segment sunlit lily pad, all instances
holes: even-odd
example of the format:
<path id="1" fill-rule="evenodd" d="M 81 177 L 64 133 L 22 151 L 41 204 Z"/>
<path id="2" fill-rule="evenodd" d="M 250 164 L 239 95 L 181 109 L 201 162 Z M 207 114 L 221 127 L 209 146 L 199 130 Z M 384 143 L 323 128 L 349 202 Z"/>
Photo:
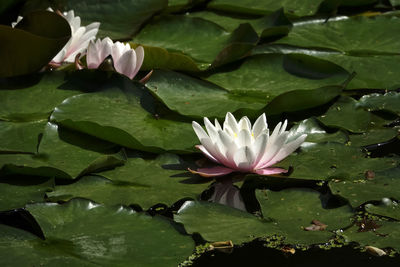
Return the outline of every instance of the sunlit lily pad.
<path id="1" fill-rule="evenodd" d="M 329 183 L 332 193 L 347 199 L 353 207 L 357 207 L 362 204 L 369 201 L 379 201 L 385 198 L 392 198 L 400 200 L 400 194 L 398 189 L 400 185 L 400 171 L 399 167 L 381 171 L 375 170 L 374 166 L 370 166 L 370 168 L 365 168 L 371 172 L 367 173 L 364 173 L 364 177 L 360 175 L 358 181 L 350 182 L 352 181 L 347 181 L 337 182 L 333 181 Z"/>
<path id="2" fill-rule="evenodd" d="M 49 178 L 25 177 L 11 177 L 9 178 L 0 178 L 0 211 L 9 210 L 23 207 L 27 204 L 31 204 L 37 202 L 44 202 L 45 193 L 53 189 L 54 183 L 53 179 Z"/>
<path id="3" fill-rule="evenodd" d="M 383 110 L 391 112 L 400 116 L 400 93 L 393 92 L 389 92 L 383 95 L 381 94 L 375 94 L 365 95 L 359 99 L 359 106 L 371 110 Z"/>
<path id="4" fill-rule="evenodd" d="M 206 117 L 213 117 L 224 118 L 227 112 L 234 112 L 239 109 L 245 109 L 260 110 L 265 106 L 265 102 L 260 101 L 260 99 L 242 96 L 237 96 L 228 92 L 224 89 L 208 82 L 175 72 L 158 70 L 154 72 L 150 80 L 146 85 L 151 91 L 155 95 L 160 99 L 172 110 L 184 115 L 197 118 Z"/>
<path id="5" fill-rule="evenodd" d="M 109 80 L 104 86 L 103 91 L 95 93 L 77 95 L 66 100 L 56 108 L 51 117 L 52 121 L 107 141 L 122 145 L 130 148 L 153 152 L 170 151 L 183 151 L 188 152 L 193 151 L 194 146 L 197 142 L 190 123 L 176 121 L 156 115 L 153 101 L 150 96 L 146 96 L 144 87 L 137 83 L 133 83 L 129 80 L 122 77 Z M 154 113 L 149 113 L 148 109 Z"/>
<path id="6" fill-rule="evenodd" d="M 56 186 L 55 191 L 46 195 L 52 200 L 68 200 L 74 197 L 81 197 L 93 200 L 99 203 L 104 203 L 109 205 L 116 204 L 139 204 L 143 209 L 147 209 L 156 204 L 161 203 L 171 205 L 175 202 L 183 198 L 189 197 L 194 199 L 198 198 L 201 192 L 207 188 L 208 180 L 196 179 L 187 175 L 180 176 L 178 175 L 187 173 L 186 170 L 176 170 L 176 166 L 179 166 L 179 158 L 174 155 L 167 154 L 159 156 L 156 160 L 144 160 L 141 158 L 129 158 L 125 165 L 112 170 L 99 173 L 103 177 L 87 176 L 72 184 Z"/>
<path id="7" fill-rule="evenodd" d="M 292 91 L 299 90 L 312 90 L 323 86 L 334 85 L 340 85 L 348 76 L 347 72 L 337 66 L 325 61 L 321 61 L 312 57 L 306 56 L 289 56 L 277 54 L 261 55 L 251 57 L 245 60 L 238 68 L 228 72 L 215 73 L 206 79 L 220 86 L 233 93 L 242 95 L 244 94 L 257 96 L 264 99 L 268 103 L 272 101 L 278 95 Z M 298 96 L 297 101 L 301 103 Z"/>
<path id="8" fill-rule="evenodd" d="M 14 152 L 37 153 L 37 148 L 39 143 L 40 135 L 43 131 L 47 122 L 43 120 L 44 121 L 24 122 L 14 122 L 0 121 L 0 137 L 2 141 L 0 145 L 0 152 Z"/>
<path id="9" fill-rule="evenodd" d="M 154 266 L 177 265 L 190 255 L 194 246 L 194 242 L 189 236 L 185 236 L 176 231 L 174 227 L 167 221 L 158 217 L 151 217 L 123 207 L 107 208 L 89 201 L 77 199 L 63 205 L 53 204 L 40 204 L 30 205 L 26 207 L 38 222 L 44 233 L 46 240 L 41 240 L 19 230 L 1 226 L 0 250 L 3 256 L 0 262 L 7 265 L 53 265 L 64 266 L 72 264 L 85 266 L 106 265 L 124 266 L 134 263 L 143 266 Z"/>
<path id="10" fill-rule="evenodd" d="M 236 12 L 246 13 L 251 14 L 258 14 L 263 15 L 267 13 L 270 13 L 284 7 L 285 12 L 293 16 L 310 16 L 314 14 L 317 10 L 322 0 L 312 1 L 314 0 L 298 0 L 294 1 L 290 0 L 275 1 L 271 0 L 263 1 L 250 0 L 242 1 L 238 0 L 234 1 L 224 0 L 212 0 L 208 5 L 209 8 L 218 10 Z"/>
<path id="11" fill-rule="evenodd" d="M 350 225 L 353 214 L 351 207 L 345 206 L 330 209 L 326 209 L 322 207 L 320 196 L 318 192 L 308 189 L 286 189 L 278 192 L 267 190 L 257 190 L 256 195 L 261 207 L 262 212 L 264 216 L 272 219 L 281 231 L 281 233 L 285 238 L 285 242 L 292 244 L 300 244 L 307 245 L 325 242 L 334 236 L 334 231 L 346 227 Z M 325 228 L 312 231 L 306 231 L 314 219 L 327 226 Z"/>
<path id="12" fill-rule="evenodd" d="M 73 132 L 65 129 L 59 129 L 57 125 L 48 123 L 44 130 L 40 144 L 38 154 L 31 155 L 21 154 L 0 154 L 0 165 L 6 173 L 14 174 L 39 175 L 37 176 L 68 178 L 75 178 L 86 173 L 113 167 L 123 164 L 125 159 L 123 153 L 118 151 L 121 149 L 113 144 L 96 139 L 91 138 L 80 133 Z"/>
<path id="13" fill-rule="evenodd" d="M 359 148 L 332 142 L 331 143 L 321 144 L 315 144 L 301 148 L 300 152 L 296 154 L 292 154 L 281 162 L 275 165 L 288 168 L 289 166 L 293 167 L 293 172 L 290 177 L 303 179 L 324 180 L 329 180 L 333 179 L 338 180 L 357 180 L 364 179 L 365 172 L 369 170 L 379 171 L 389 169 L 396 167 L 400 159 L 396 157 L 378 158 L 367 158 L 367 155 Z"/>
<path id="14" fill-rule="evenodd" d="M 234 244 L 238 245 L 244 242 L 248 242 L 258 237 L 269 236 L 277 233 L 278 229 L 276 225 L 272 221 L 264 220 L 246 212 L 233 208 L 219 204 L 203 202 L 197 202 L 191 201 L 185 203 L 174 217 L 174 220 L 183 224 L 188 233 L 200 233 L 202 237 L 208 241 L 226 241 L 231 240 Z"/>

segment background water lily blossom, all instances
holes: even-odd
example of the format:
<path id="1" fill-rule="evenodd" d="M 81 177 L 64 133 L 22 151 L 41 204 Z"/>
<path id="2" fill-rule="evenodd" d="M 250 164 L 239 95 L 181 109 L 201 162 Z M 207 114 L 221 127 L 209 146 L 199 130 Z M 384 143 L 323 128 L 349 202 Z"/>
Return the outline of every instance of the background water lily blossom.
<path id="1" fill-rule="evenodd" d="M 399 137 L 400 105 L 400 33 L 399 2 L 395 0 L 299 0 L 293 1 L 273 0 L 169 0 L 6 0 L 0 4 L 0 266 L 246 266 L 258 263 L 276 266 L 378 266 L 397 266 L 400 258 L 400 142 Z"/>

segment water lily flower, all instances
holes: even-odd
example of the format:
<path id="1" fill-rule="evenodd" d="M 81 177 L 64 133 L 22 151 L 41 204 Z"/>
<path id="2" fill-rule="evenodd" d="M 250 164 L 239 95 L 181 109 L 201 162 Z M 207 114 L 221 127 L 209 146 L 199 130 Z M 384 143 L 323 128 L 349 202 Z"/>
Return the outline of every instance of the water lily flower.
<path id="1" fill-rule="evenodd" d="M 54 57 L 50 63 L 57 66 L 61 65 L 62 62 L 73 63 L 77 55 L 83 56 L 88 46 L 90 41 L 95 39 L 96 36 L 99 29 L 100 23 L 98 22 L 94 22 L 86 26 L 81 26 L 81 20 L 79 16 L 75 16 L 73 10 L 60 14 L 68 21 L 71 28 L 71 38 L 59 53 Z M 48 11 L 53 11 L 50 7 Z"/>
<path id="2" fill-rule="evenodd" d="M 142 65 L 144 57 L 144 50 L 142 46 L 139 46 L 135 49 L 131 49 L 130 44 L 124 44 L 119 42 L 115 42 L 113 46 L 111 51 L 111 55 L 113 60 L 114 67 L 116 71 L 132 79 L 135 77 L 139 70 Z"/>
<path id="3" fill-rule="evenodd" d="M 111 53 L 111 52 L 113 45 L 113 41 L 108 37 L 107 37 L 102 40 L 98 39 L 97 39 L 95 43 L 92 39 L 90 42 L 87 51 L 86 59 L 87 61 L 87 67 L 90 69 L 94 69 L 98 68 L 101 64 Z"/>
<path id="4" fill-rule="evenodd" d="M 110 55 L 113 59 L 114 69 L 118 72 L 132 79 L 135 77 L 139 70 L 142 65 L 144 57 L 144 50 L 142 46 L 138 46 L 136 49 L 132 49 L 128 43 L 124 44 L 120 42 L 113 43 L 110 38 L 107 37 L 102 40 L 98 40 L 95 42 L 92 40 L 89 45 L 86 60 L 87 58 L 87 65 L 89 69 L 93 69 L 98 68 L 103 61 Z"/>
<path id="5" fill-rule="evenodd" d="M 56 12 L 67 20 L 71 28 L 71 37 L 67 43 L 57 55 L 51 60 L 50 64 L 56 67 L 61 65 L 62 62 L 73 63 L 76 57 L 79 55 L 80 57 L 84 55 L 90 41 L 95 39 L 99 29 L 100 23 L 95 21 L 87 26 L 81 26 L 81 20 L 79 16 L 75 16 L 73 10 L 63 13 L 59 12 Z M 10 25 L 14 28 L 23 18 L 22 16 L 18 16 L 17 20 Z M 50 6 L 47 11 L 55 12 Z"/>
<path id="6" fill-rule="evenodd" d="M 287 126 L 287 121 L 278 123 L 278 124 L 270 135 L 265 114 L 262 114 L 256 121 L 252 127 L 250 120 L 246 117 L 241 118 L 238 123 L 232 114 L 228 112 L 222 127 L 216 119 L 214 125 L 210 122 L 208 118 L 204 118 L 204 122 L 207 132 L 196 122 L 193 121 L 192 126 L 202 145 L 196 146 L 201 152 L 211 160 L 221 165 L 209 168 L 201 168 L 195 171 L 189 170 L 204 177 L 209 177 L 222 176 L 234 172 L 249 172 L 264 175 L 269 175 L 283 173 L 288 171 L 282 168 L 270 167 L 286 157 L 293 152 L 303 143 L 307 136 L 306 134 L 301 135 L 293 140 L 288 139 L 289 132 L 285 131 Z"/>

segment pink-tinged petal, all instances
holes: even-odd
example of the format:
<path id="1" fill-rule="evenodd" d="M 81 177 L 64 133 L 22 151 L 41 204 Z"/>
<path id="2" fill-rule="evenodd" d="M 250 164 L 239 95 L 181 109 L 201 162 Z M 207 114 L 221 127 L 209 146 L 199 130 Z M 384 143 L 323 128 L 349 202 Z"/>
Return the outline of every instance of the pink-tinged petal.
<path id="1" fill-rule="evenodd" d="M 136 65 L 134 73 L 134 77 L 138 73 L 143 63 L 144 57 L 144 50 L 142 46 L 138 46 L 135 50 L 136 56 Z"/>
<path id="2" fill-rule="evenodd" d="M 111 39 L 107 37 L 101 41 L 98 39 L 95 43 L 92 39 L 87 50 L 87 55 L 86 57 L 87 61 L 87 65 L 89 69 L 96 69 L 105 59 L 105 58 L 111 54 L 111 50 L 113 43 Z"/>
<path id="3" fill-rule="evenodd" d="M 222 163 L 218 161 L 215 157 L 210 154 L 206 148 L 202 145 L 196 145 L 195 147 L 201 151 L 206 157 L 213 161 L 217 163 L 222 164 Z"/>
<path id="4" fill-rule="evenodd" d="M 289 171 L 281 168 L 263 168 L 265 169 L 260 169 L 254 170 L 254 173 L 261 175 L 272 175 L 282 173 L 286 173 Z"/>
<path id="5" fill-rule="evenodd" d="M 135 51 L 131 49 L 123 54 L 117 61 L 114 61 L 114 67 L 117 72 L 122 74 L 130 78 L 132 80 L 134 76 L 134 72 L 136 64 L 136 55 Z"/>
<path id="6" fill-rule="evenodd" d="M 112 48 L 111 55 L 114 61 L 114 62 L 119 60 L 123 54 L 130 50 L 131 49 L 129 44 L 126 44 L 126 45 L 118 41 L 114 43 Z"/>
<path id="7" fill-rule="evenodd" d="M 206 168 L 202 168 L 195 170 L 188 169 L 191 173 L 201 175 L 199 176 L 206 177 L 212 177 L 223 176 L 233 172 L 235 171 L 232 169 L 220 166 L 215 166 L 217 167 Z"/>

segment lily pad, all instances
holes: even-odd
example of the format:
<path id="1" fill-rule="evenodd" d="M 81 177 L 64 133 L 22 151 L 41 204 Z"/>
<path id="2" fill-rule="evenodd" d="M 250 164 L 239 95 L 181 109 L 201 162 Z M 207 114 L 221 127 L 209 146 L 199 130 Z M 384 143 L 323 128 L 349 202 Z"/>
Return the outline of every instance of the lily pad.
<path id="1" fill-rule="evenodd" d="M 379 128 L 375 129 L 371 129 L 364 133 L 360 134 L 353 134 L 349 135 L 350 142 L 349 144 L 353 146 L 366 146 L 374 144 L 376 144 L 388 141 L 394 138 L 398 135 L 398 131 L 396 129 L 390 128 Z"/>
<path id="2" fill-rule="evenodd" d="M 21 22 L 14 29 L 10 26 L 0 25 L 0 37 L 2 41 L 0 52 L 0 59 L 2 63 L 0 67 L 0 78 L 9 77 L 27 74 L 39 71 L 44 66 L 58 53 L 69 40 L 71 33 L 69 25 L 67 21 L 56 14 L 52 12 L 42 11 L 38 11 L 27 14 Z M 26 44 L 29 44 L 29 49 L 26 49 Z"/>
<path id="3" fill-rule="evenodd" d="M 368 201 L 379 201 L 385 198 L 392 198 L 400 200 L 399 188 L 400 184 L 400 171 L 399 167 L 381 171 L 376 170 L 372 165 L 368 170 L 371 171 L 369 180 L 360 176 L 358 181 L 351 182 L 347 181 L 337 182 L 333 181 L 328 184 L 333 194 L 336 194 L 348 200 L 353 207 L 357 207 L 362 204 Z"/>
<path id="4" fill-rule="evenodd" d="M 323 208 L 321 203 L 320 194 L 316 191 L 309 189 L 286 189 L 278 192 L 267 190 L 256 190 L 256 196 L 260 204 L 263 215 L 272 219 L 280 229 L 282 234 L 285 238 L 285 242 L 292 244 L 297 244 L 308 245 L 326 242 L 333 237 L 336 230 L 346 227 L 350 225 L 353 214 L 351 207 L 345 205 L 341 207 L 330 209 Z M 313 231 L 306 231 L 306 228 L 310 226 L 313 220 L 317 220 L 326 226 L 326 228 Z"/>
<path id="5" fill-rule="evenodd" d="M 313 90 L 322 86 L 335 85 L 340 85 L 348 76 L 347 72 L 337 66 L 326 61 L 322 61 L 308 56 L 300 56 L 273 54 L 268 55 L 260 55 L 247 58 L 239 68 L 229 72 L 222 72 L 213 74 L 206 79 L 224 88 L 230 92 L 241 95 L 253 95 L 263 99 L 267 104 L 277 96 L 289 92 L 297 90 Z"/>
<path id="6" fill-rule="evenodd" d="M 39 142 L 40 134 L 42 133 L 47 122 L 43 120 L 44 121 L 24 122 L 14 122 L 0 121 L 0 138 L 2 141 L 0 145 L 0 152 L 3 153 L 19 152 L 28 153 L 36 153 Z"/>
<path id="7" fill-rule="evenodd" d="M 146 46 L 160 47 L 172 52 L 178 52 L 189 56 L 195 60 L 199 65 L 200 70 L 211 66 L 215 59 L 219 59 L 213 65 L 219 65 L 240 58 L 253 48 L 258 41 L 258 37 L 250 25 L 242 25 L 231 34 L 218 25 L 210 21 L 199 18 L 193 18 L 185 16 L 164 16 L 155 19 L 144 27 L 138 35 L 134 38 L 135 43 L 142 44 Z M 228 51 L 222 49 L 229 49 L 230 45 L 235 48 Z"/>
<path id="8" fill-rule="evenodd" d="M 43 137 L 40 143 L 38 154 L 32 155 L 0 154 L 0 165 L 7 173 L 18 174 L 35 175 L 48 177 L 73 178 L 89 173 L 107 168 L 111 168 L 123 164 L 125 160 L 123 152 L 118 152 L 118 148 L 113 144 L 96 139 L 65 129 L 61 129 L 55 124 L 48 123 L 43 133 Z"/>
<path id="9" fill-rule="evenodd" d="M 380 226 L 379 228 L 374 231 L 358 232 L 359 227 L 356 225 L 348 229 L 341 234 L 347 242 L 356 242 L 363 246 L 373 246 L 381 249 L 388 248 L 392 248 L 398 252 L 400 251 L 400 246 L 398 241 L 400 237 L 400 222 L 394 222 L 380 221 L 375 223 Z"/>
<path id="10" fill-rule="evenodd" d="M 193 241 L 189 236 L 185 236 L 177 232 L 169 222 L 158 217 L 153 217 L 133 211 L 124 207 L 108 208 L 86 200 L 77 199 L 63 205 L 53 204 L 54 203 L 29 205 L 26 209 L 36 218 L 44 233 L 46 240 L 34 239 L 30 234 L 21 234 L 20 230 L 13 230 L 7 227 L 1 226 L 1 233 L 0 249 L 3 255 L 0 262 L 25 265 L 25 264 L 66 266 L 73 264 L 89 266 L 96 265 L 111 265 L 120 266 L 132 264 L 132 262 L 141 266 L 156 266 L 177 265 L 190 255 L 194 247 Z M 158 253 L 153 253 L 155 248 Z M 156 245 L 153 240 L 157 240 Z"/>
<path id="11" fill-rule="evenodd" d="M 188 56 L 178 52 L 170 52 L 164 48 L 151 46 L 141 45 L 143 47 L 145 56 L 141 68 L 141 70 L 163 69 L 167 69 L 179 71 L 192 72 L 197 72 L 201 70 L 202 66 L 201 64 L 197 64 L 192 58 Z M 139 44 L 131 42 L 131 47 L 136 48 Z M 155 77 L 152 75 L 151 80 Z M 204 70 L 206 67 L 204 65 Z"/>
<path id="12" fill-rule="evenodd" d="M 350 97 L 343 96 L 330 107 L 326 114 L 323 115 L 318 118 L 321 122 L 327 126 L 340 128 L 348 130 L 354 133 L 362 133 L 366 131 L 371 125 L 371 113 L 358 106 L 356 100 Z"/>
<path id="13" fill-rule="evenodd" d="M 154 160 L 145 160 L 141 158 L 129 158 L 125 165 L 112 170 L 99 173 L 103 177 L 89 176 L 83 177 L 78 181 L 72 184 L 56 186 L 54 192 L 50 192 L 46 195 L 53 201 L 63 200 L 65 201 L 75 197 L 81 197 L 109 205 L 120 204 L 128 205 L 133 204 L 139 204 L 143 209 L 147 209 L 156 204 L 161 203 L 171 205 L 180 199 L 188 197 L 197 199 L 201 192 L 206 189 L 208 180 L 197 180 L 194 178 L 178 175 L 187 172 L 184 170 L 178 170 L 168 169 L 168 165 L 179 165 L 179 158 L 171 154 L 161 155 Z"/>
<path id="14" fill-rule="evenodd" d="M 40 119 L 47 119 L 53 109 L 67 97 L 81 93 L 80 91 L 72 89 L 62 89 L 61 86 L 65 83 L 66 74 L 61 72 L 52 72 L 50 73 L 40 74 L 24 78 L 22 82 L 21 79 L 10 81 L 12 80 L 6 80 L 0 81 L 0 119 L 14 121 L 26 121 Z"/>
<path id="15" fill-rule="evenodd" d="M 333 179 L 338 180 L 349 181 L 364 179 L 365 172 L 369 170 L 377 171 L 390 169 L 397 166 L 400 159 L 396 157 L 378 158 L 367 158 L 367 155 L 359 148 L 331 142 L 332 143 L 321 143 L 308 146 L 302 147 L 300 152 L 291 155 L 276 165 L 282 167 L 288 168 L 289 166 L 293 167 L 293 172 L 290 177 L 296 178 L 318 180 L 329 180 Z"/>
<path id="16" fill-rule="evenodd" d="M 278 232 L 278 228 L 273 222 L 261 219 L 255 216 L 241 210 L 215 203 L 202 202 L 186 201 L 176 215 L 174 215 L 174 220 L 183 224 L 188 233 L 199 233 L 202 237 L 208 241 L 226 241 L 230 240 L 236 245 L 246 242 L 248 242 L 258 237 L 270 236 Z"/>
<path id="17" fill-rule="evenodd" d="M 117 77 L 107 81 L 101 92 L 79 95 L 69 98 L 56 108 L 51 117 L 52 121 L 62 125 L 102 139 L 111 142 L 130 148 L 153 152 L 171 151 L 186 152 L 192 152 L 197 141 L 190 123 L 176 121 L 157 115 L 150 113 L 145 109 L 155 110 L 151 97 L 145 95 L 145 90 L 141 84 L 135 83 L 124 77 Z"/>
<path id="18" fill-rule="evenodd" d="M 268 0 L 259 1 L 255 0 L 236 0 L 232 1 L 226 0 L 213 0 L 208 4 L 208 8 L 217 10 L 233 12 L 239 13 L 255 14 L 264 15 L 275 11 L 281 8 L 283 8 L 287 14 L 294 16 L 309 16 L 313 15 L 317 12 L 319 5 L 324 1 L 320 0 L 315 1 L 311 0 L 282 0 L 278 1 Z"/>
<path id="19" fill-rule="evenodd" d="M 259 36 L 261 36 L 264 30 L 279 27 L 286 28 L 288 32 L 291 24 L 284 14 L 283 10 L 279 10 L 271 14 L 260 18 L 243 18 L 225 13 L 217 13 L 210 11 L 205 11 L 193 12 L 185 15 L 191 17 L 196 17 L 211 21 L 221 26 L 226 30 L 230 32 L 234 31 L 240 24 L 249 23 L 254 29 Z"/>
<path id="20" fill-rule="evenodd" d="M 398 55 L 400 50 L 400 44 L 397 40 L 400 38 L 400 34 L 396 31 L 400 24 L 400 18 L 393 16 L 385 16 L 367 17 L 363 16 L 347 17 L 342 16 L 340 17 L 331 18 L 326 21 L 325 19 L 314 19 L 294 24 L 292 31 L 285 37 L 277 41 L 276 43 L 312 48 L 326 48 L 344 52 L 351 55 L 370 55 L 389 54 Z"/>
<path id="21" fill-rule="evenodd" d="M 381 94 L 375 94 L 365 95 L 359 99 L 359 105 L 360 106 L 369 110 L 383 110 L 391 112 L 399 116 L 400 116 L 400 93 L 393 92 L 389 92 L 383 95 Z"/>
<path id="22" fill-rule="evenodd" d="M 348 84 L 345 89 L 349 90 L 356 89 L 379 89 L 394 90 L 400 87 L 400 81 L 397 74 L 397 69 L 400 68 L 400 55 L 380 55 L 382 54 L 364 56 L 362 55 L 353 55 L 346 52 L 341 52 L 324 48 L 305 48 L 286 45 L 272 44 L 274 45 L 261 45 L 256 47 L 251 53 L 255 55 L 268 53 L 299 54 L 304 54 L 312 56 L 332 62 L 344 68 L 350 73 L 354 73 L 356 74 L 352 80 Z"/>
<path id="23" fill-rule="evenodd" d="M 213 117 L 224 118 L 227 112 L 233 112 L 241 108 L 256 110 L 260 110 L 266 105 L 260 99 L 231 94 L 222 88 L 211 83 L 182 74 L 175 72 L 158 70 L 153 73 L 150 80 L 146 83 L 146 87 L 163 102 L 168 108 L 186 116 L 197 118 L 208 117 Z"/>
<path id="24" fill-rule="evenodd" d="M 113 39 L 128 39 L 134 35 L 148 19 L 149 19 L 156 13 L 167 7 L 168 1 L 166 0 L 121 0 L 117 2 L 110 0 L 87 0 L 83 2 L 78 0 L 70 0 L 66 1 L 62 0 L 30 0 L 25 5 L 25 10 L 35 10 L 39 8 L 45 9 L 50 6 L 52 6 L 54 10 L 58 9 L 63 11 L 74 10 L 76 16 L 80 16 L 83 25 L 87 25 L 93 22 L 100 22 L 101 24 L 99 30 L 98 37 L 103 38 L 107 36 Z"/>
<path id="25" fill-rule="evenodd" d="M 347 135 L 343 132 L 339 130 L 339 131 L 332 133 L 328 133 L 321 127 L 316 119 L 312 117 L 313 118 L 306 119 L 296 124 L 290 129 L 288 139 L 294 139 L 298 137 L 303 134 L 307 134 L 307 137 L 305 141 L 305 145 L 309 143 L 336 142 L 344 144 L 347 140 Z"/>
<path id="26" fill-rule="evenodd" d="M 381 201 L 383 202 L 379 205 L 367 204 L 365 207 L 366 211 L 370 213 L 378 215 L 387 217 L 400 221 L 400 208 L 397 202 L 391 201 L 391 200 L 387 198 Z"/>
<path id="27" fill-rule="evenodd" d="M 54 188 L 54 180 L 50 178 L 46 178 L 18 177 L 11 177 L 9 178 L 0 178 L 0 211 L 10 210 L 23 207 L 27 204 L 31 204 L 37 202 L 44 202 L 45 193 L 50 190 Z"/>

